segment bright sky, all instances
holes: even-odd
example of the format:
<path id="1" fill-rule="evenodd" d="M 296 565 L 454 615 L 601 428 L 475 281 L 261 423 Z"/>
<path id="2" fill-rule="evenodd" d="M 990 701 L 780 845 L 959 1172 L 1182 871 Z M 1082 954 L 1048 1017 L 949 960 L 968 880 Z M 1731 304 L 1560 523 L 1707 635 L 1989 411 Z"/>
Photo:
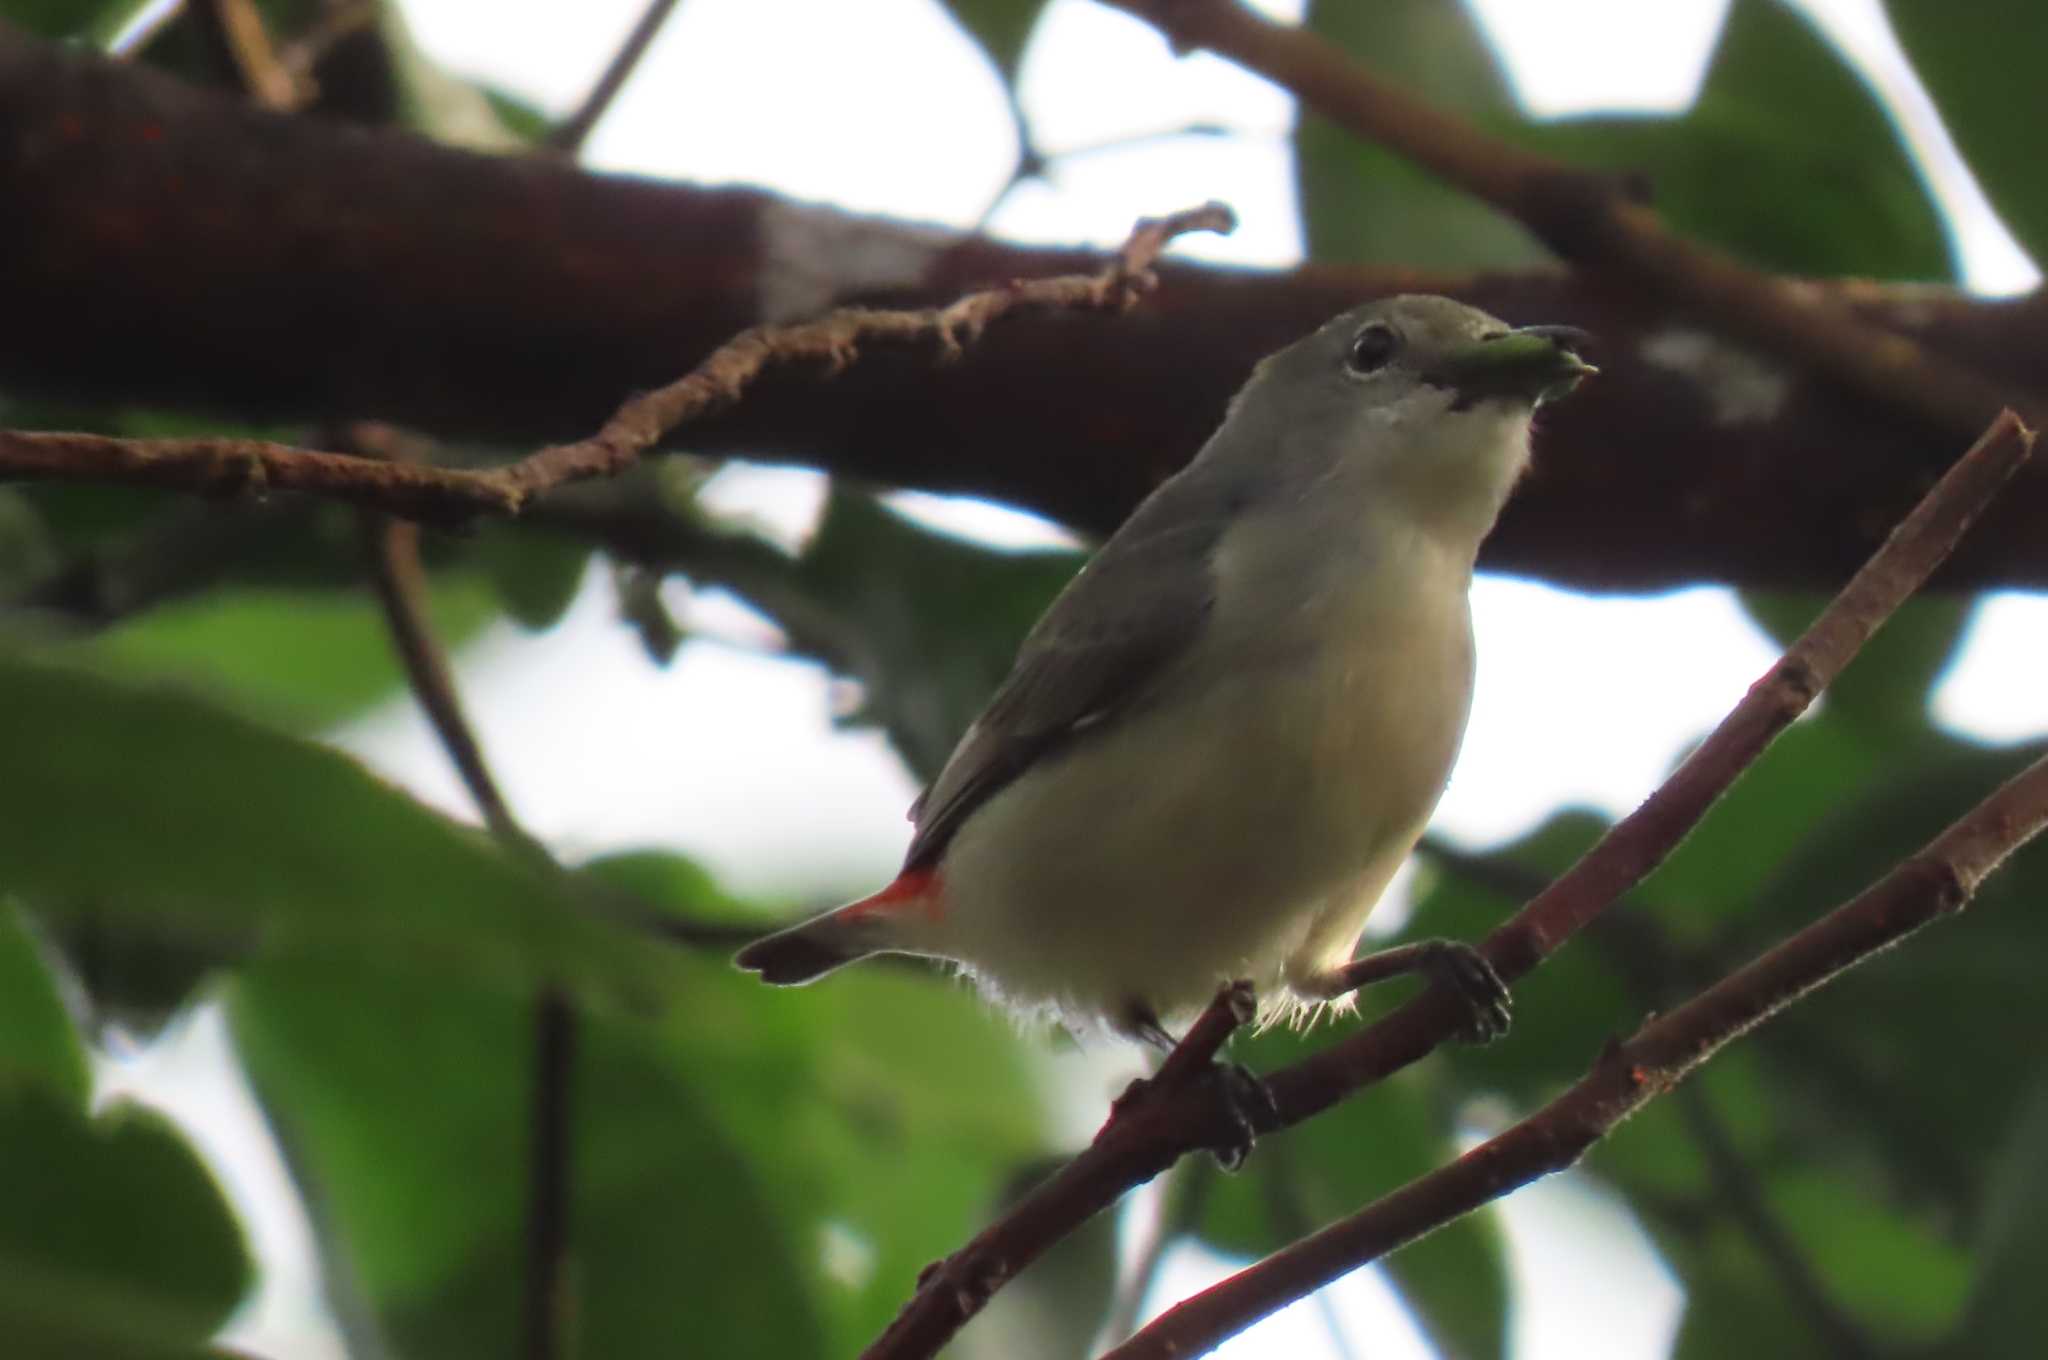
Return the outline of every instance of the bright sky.
<path id="1" fill-rule="evenodd" d="M 878 735 L 833 730 L 825 676 L 765 654 L 773 635 L 737 608 L 675 592 L 678 607 L 729 642 L 693 641 L 666 672 L 653 669 L 616 618 L 606 582 L 595 573 L 566 620 L 541 638 L 500 629 L 464 653 L 459 669 L 486 748 L 524 821 L 570 856 L 661 843 L 695 854 L 740 889 L 811 898 L 882 881 L 901 855 L 911 780 Z M 996 77 L 928 0 L 689 0 L 678 11 L 588 148 L 592 165 L 702 182 L 746 182 L 855 210 L 964 226 L 981 217 L 1005 182 L 1016 147 Z M 1484 578 L 1473 597 L 1482 660 L 1473 724 L 1437 826 L 1470 843 L 1509 839 L 1564 801 L 1624 812 L 1769 664 L 1774 654 L 1724 591 L 1696 590 L 1650 599 L 1583 599 L 1527 582 Z M 1135 218 L 1215 197 L 1233 203 L 1245 223 L 1235 237 L 1191 242 L 1190 254 L 1277 266 L 1300 258 L 1287 142 L 1292 103 L 1275 88 L 1211 57 L 1175 60 L 1143 25 L 1083 0 L 1057 0 L 1041 23 L 1024 65 L 1020 92 L 1044 149 L 1055 152 L 1206 120 L 1246 131 L 1236 138 L 1173 138 L 1074 158 L 1004 199 L 990 229 L 1025 240 L 1115 244 Z M 1584 1180 L 1564 1176 L 1514 1197 L 1506 1212 L 1521 1302 L 1513 1322 L 1517 1357 L 1658 1357 L 1675 1324 L 1680 1297 L 1624 1214 Z M 1682 105 L 1696 86 L 1724 4 L 1719 0 L 1477 0 L 1523 97 L 1540 114 Z M 273 1270 L 241 1337 L 261 1353 L 339 1355 L 310 1319 L 314 1285 L 307 1232 L 245 1094 L 222 1069 L 218 1017 L 204 1016 L 176 1043 L 118 1070 L 108 1084 L 175 1103 L 217 1159 Z M 404 7 L 426 52 L 561 114 L 581 98 L 644 0 L 408 0 Z M 1931 123 L 1873 0 L 1811 0 L 1810 7 L 1887 89 L 1951 215 L 1975 286 L 2011 292 L 2034 279 Z M 2036 681 L 2048 599 L 2005 594 L 1982 607 L 1962 658 L 1935 696 L 1941 722 L 2001 742 L 2048 730 L 2048 689 Z M 430 801 L 469 814 L 460 787 L 411 706 L 397 703 L 342 733 L 343 743 Z M 800 538 L 818 504 L 818 479 L 790 470 L 735 470 L 719 498 Z M 1426 1354 L 1399 1312 L 1369 1280 L 1333 1290 L 1331 1304 L 1375 1359 Z M 1237 1356 L 1332 1355 L 1317 1304 L 1277 1317 L 1222 1352 Z M 1057 531 L 1013 512 L 919 496 L 905 509 L 1008 542 L 1043 541 Z M 1225 1264 L 1191 1251 L 1171 1262 L 1159 1304 L 1215 1279 Z"/>

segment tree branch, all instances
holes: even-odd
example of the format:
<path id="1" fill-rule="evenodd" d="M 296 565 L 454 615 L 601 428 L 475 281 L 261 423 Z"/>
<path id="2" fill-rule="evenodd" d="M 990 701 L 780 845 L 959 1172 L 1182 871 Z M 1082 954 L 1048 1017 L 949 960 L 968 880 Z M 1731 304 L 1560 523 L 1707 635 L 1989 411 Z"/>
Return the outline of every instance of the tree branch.
<path id="1" fill-rule="evenodd" d="M 2006 411 L 1945 475 L 1820 616 L 1667 781 L 1552 885 L 1488 937 L 1480 948 L 1505 980 L 1527 974 L 1663 860 L 1727 787 L 1844 667 L 1869 636 L 1926 578 L 2031 452 L 2033 433 Z M 1004 1281 L 1080 1223 L 1192 1150 L 1222 1145 L 1232 1134 L 1232 1118 L 1211 1084 L 1184 1084 L 1119 1112 L 1088 1148 L 939 1266 L 864 1357 L 869 1360 L 932 1356 Z M 1418 1060 L 1461 1029 L 1467 1018 L 1457 1001 L 1432 988 L 1366 1029 L 1265 1078 L 1277 1109 L 1277 1127 L 1291 1126 Z"/>
<path id="2" fill-rule="evenodd" d="M 608 416 L 622 391 L 655 388 L 748 326 L 818 315 L 835 304 L 940 304 L 990 280 L 1094 269 L 1099 256 L 1014 245 L 791 202 L 768 194 L 591 174 L 550 157 L 478 156 L 392 129 L 265 113 L 238 99 L 0 29 L 0 384 L 8 394 L 295 425 L 373 418 L 428 433 L 448 447 L 523 450 L 584 435 Z M 1922 425 L 1760 347 L 1732 342 L 1647 291 L 1553 270 L 1478 275 L 1319 267 L 1278 273 L 1170 264 L 1144 309 L 1080 327 L 1058 317 L 1010 323 L 938 371 L 919 355 L 880 351 L 830 385 L 769 373 L 747 401 L 689 429 L 692 452 L 791 461 L 874 482 L 994 497 L 1102 533 L 1206 440 L 1253 362 L 1365 298 L 1402 291 L 1449 293 L 1515 323 L 1561 321 L 1594 331 L 1605 379 L 1545 416 L 1538 463 L 1485 547 L 1481 566 L 1592 590 L 1655 590 L 1698 581 L 1828 590 L 1857 567 L 1945 465 Z M 1984 374 L 2016 403 L 2048 390 L 2048 305 L 1977 300 L 1948 289 L 1805 280 L 1787 288 Z M 2048 471 L 2026 476 L 1944 572 L 1941 585 L 2048 585 Z"/>
<path id="3" fill-rule="evenodd" d="M 550 148 L 572 156 L 579 151 L 590 133 L 607 112 L 675 8 L 677 0 L 649 0 L 647 7 L 584 100 L 574 112 L 548 132 L 546 142 Z"/>
<path id="4" fill-rule="evenodd" d="M 1267 77 L 1295 94 L 1305 106 L 1372 143 L 1394 151 L 1521 222 L 1563 258 L 1581 268 L 1607 271 L 1711 320 L 1752 343 L 1823 371 L 1883 408 L 1907 411 L 1934 428 L 1957 433 L 1978 430 L 2005 405 L 2018 403 L 2031 419 L 2037 410 L 1978 372 L 1950 363 L 1905 336 L 1875 331 L 1826 298 L 1668 230 L 1653 209 L 1630 194 L 1622 181 L 1521 149 L 1386 82 L 1312 31 L 1271 23 L 1235 0 L 1108 0 L 1157 27 L 1179 51 L 1206 49 Z"/>
<path id="5" fill-rule="evenodd" d="M 808 322 L 753 327 L 732 338 L 680 379 L 625 401 L 595 434 L 573 443 L 548 446 L 504 467 L 468 469 L 393 463 L 349 453 L 309 450 L 261 440 L 225 438 L 130 439 L 89 433 L 0 431 L 0 477 L 158 486 L 207 494 L 290 490 L 339 499 L 409 519 L 458 523 L 483 514 L 517 515 L 550 489 L 622 473 L 676 427 L 736 402 L 764 370 L 801 361 L 824 363 L 835 374 L 853 362 L 864 344 L 928 342 L 950 359 L 995 321 L 1026 310 L 1124 310 L 1157 285 L 1151 266 L 1172 238 L 1196 230 L 1228 232 L 1235 224 L 1228 207 L 1214 203 L 1163 218 L 1142 220 L 1111 263 L 1094 274 L 1023 280 L 969 294 L 944 307 L 893 310 L 847 307 Z"/>
<path id="6" fill-rule="evenodd" d="M 2048 825 L 2048 757 L 2031 765 L 1868 890 L 1603 1054 L 1587 1076 L 1542 1109 L 1451 1163 L 1169 1309 L 1103 1360 L 1156 1360 L 1200 1354 L 1262 1316 L 1474 1208 L 1547 1174 L 1567 1168 L 1641 1105 L 1673 1089 L 1719 1049 L 1856 964 L 1967 905 L 1979 884 L 2009 855 Z"/>

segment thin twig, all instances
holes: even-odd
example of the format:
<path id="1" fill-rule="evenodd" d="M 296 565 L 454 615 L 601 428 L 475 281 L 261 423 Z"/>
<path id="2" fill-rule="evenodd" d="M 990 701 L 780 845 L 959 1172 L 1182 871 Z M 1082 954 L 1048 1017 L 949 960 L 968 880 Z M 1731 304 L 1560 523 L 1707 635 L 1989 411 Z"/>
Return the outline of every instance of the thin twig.
<path id="1" fill-rule="evenodd" d="M 277 112 L 292 112 L 310 102 L 311 86 L 295 77 L 282 61 L 271 39 L 262 14 L 253 0 L 202 0 L 191 8 L 191 17 L 231 68 L 242 87 L 257 104 Z"/>
<path id="2" fill-rule="evenodd" d="M 578 108 L 549 131 L 545 139 L 550 148 L 567 155 L 574 155 L 611 106 L 675 7 L 677 0 L 651 0 L 637 22 Z"/>
<path id="3" fill-rule="evenodd" d="M 2033 763 L 1869 889 L 1601 1055 L 1588 1075 L 1539 1111 L 1456 1160 L 1170 1309 L 1103 1360 L 1156 1360 L 1197 1355 L 1285 1304 L 1441 1225 L 1542 1176 L 1567 1168 L 1641 1105 L 1673 1089 L 1718 1050 L 1848 969 L 1941 918 L 1962 912 L 1983 880 L 2007 857 L 2048 825 L 2048 757 Z"/>
<path id="4" fill-rule="evenodd" d="M 522 1291 L 522 1352 L 527 1360 L 558 1360 L 573 1353 L 569 1332 L 574 1310 L 570 1267 L 573 1080 L 577 1033 L 576 1015 L 564 993 L 553 988 L 542 991 L 534 1006 L 534 1086 L 530 1097 L 527 1212 L 524 1240 L 526 1258 Z"/>
<path id="5" fill-rule="evenodd" d="M 1815 290 L 1751 268 L 1728 255 L 1672 233 L 1621 178 L 1591 172 L 1515 146 L 1385 81 L 1311 30 L 1272 23 L 1235 0 L 1107 0 L 1154 25 L 1179 51 L 1206 50 L 1234 61 L 1294 93 L 1303 105 L 1375 145 L 1391 150 L 1520 221 L 1563 258 L 1579 267 L 1612 271 L 1766 349 L 1808 363 L 1875 401 L 1956 433 L 1978 430 L 2013 398 L 2007 390 L 1972 370 L 1938 357 L 1903 335 L 1868 326 Z"/>
<path id="6" fill-rule="evenodd" d="M 419 525 L 366 514 L 364 527 L 371 542 L 372 582 L 414 694 L 494 836 L 525 849 L 531 840 L 517 823 L 489 771 L 480 746 L 465 715 L 445 652 L 432 632 L 425 608 L 427 582 L 419 551 Z"/>
<path id="7" fill-rule="evenodd" d="M 1506 980 L 1522 977 L 1664 859 L 1714 801 L 1847 663 L 1877 626 L 1924 581 L 2032 450 L 2033 434 L 2008 410 L 1931 490 L 1808 630 L 1681 766 L 1638 810 L 1617 824 L 1566 874 L 1487 939 L 1481 950 Z M 1167 1092 L 1112 1122 L 1085 1150 L 951 1256 L 933 1277 L 976 1280 L 986 1293 L 922 1287 L 865 1355 L 870 1360 L 931 1357 L 968 1320 L 992 1291 L 1069 1231 L 1190 1151 L 1216 1146 L 1231 1135 L 1232 1115 L 1213 1089 L 1191 1085 Z M 1356 1035 L 1267 1077 L 1280 1128 L 1290 1126 L 1418 1060 L 1461 1029 L 1467 1017 L 1453 998 L 1432 988 Z"/>
<path id="8" fill-rule="evenodd" d="M 521 1300 L 523 1353 L 527 1360 L 557 1360 L 568 1353 L 572 1308 L 570 1264 L 572 1078 L 577 1034 L 576 1015 L 565 993 L 550 986 L 534 999 L 533 1087 L 530 1098 L 525 1270 Z M 371 548 L 372 582 L 410 686 L 494 836 L 514 855 L 555 870 L 553 859 L 518 823 L 492 774 L 462 704 L 449 662 L 429 620 L 427 578 L 419 553 L 420 526 L 368 512 L 362 517 Z M 369 452 L 399 457 L 409 450 L 404 441 L 380 426 L 359 424 L 348 431 L 348 442 Z"/>
<path id="9" fill-rule="evenodd" d="M 262 440 L 215 438 L 125 439 L 88 433 L 0 431 L 0 478 L 123 483 L 221 496 L 295 490 L 426 522 L 463 523 L 481 515 L 517 515 L 556 487 L 624 472 L 677 426 L 735 403 L 751 383 L 770 367 L 802 361 L 823 363 L 835 374 L 856 359 L 862 344 L 929 342 L 950 359 L 998 319 L 1030 310 L 1125 310 L 1157 285 L 1153 264 L 1172 238 L 1198 230 L 1228 232 L 1235 224 L 1229 208 L 1213 203 L 1162 218 L 1142 220 L 1112 262 L 1096 273 L 1019 281 L 967 295 L 942 308 L 888 310 L 848 307 L 799 324 L 757 326 L 739 333 L 676 382 L 626 400 L 600 430 L 585 440 L 543 448 L 509 465 L 475 470 L 390 463 L 347 453 L 303 449 Z"/>

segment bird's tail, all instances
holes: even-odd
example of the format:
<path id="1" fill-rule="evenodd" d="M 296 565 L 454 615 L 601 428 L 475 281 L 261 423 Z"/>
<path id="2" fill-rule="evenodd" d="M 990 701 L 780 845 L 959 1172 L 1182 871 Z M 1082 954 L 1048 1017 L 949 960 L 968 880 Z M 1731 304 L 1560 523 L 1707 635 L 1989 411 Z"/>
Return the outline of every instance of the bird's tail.
<path id="1" fill-rule="evenodd" d="M 850 962 L 901 946 L 901 925 L 906 918 L 931 916 L 936 898 L 936 876 L 928 871 L 907 871 L 880 892 L 754 942 L 735 955 L 738 967 L 759 974 L 766 983 L 788 986 L 807 983 Z"/>

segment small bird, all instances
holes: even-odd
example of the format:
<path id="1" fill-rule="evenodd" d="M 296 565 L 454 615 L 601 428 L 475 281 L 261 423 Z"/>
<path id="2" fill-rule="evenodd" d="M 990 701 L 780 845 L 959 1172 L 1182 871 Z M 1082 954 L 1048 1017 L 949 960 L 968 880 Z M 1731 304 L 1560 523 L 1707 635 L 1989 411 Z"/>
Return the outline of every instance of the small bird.
<path id="1" fill-rule="evenodd" d="M 1234 979 L 1252 983 L 1261 1021 L 1304 1020 L 1381 976 L 1420 970 L 1456 989 L 1472 1007 L 1475 1038 L 1506 1028 L 1506 990 L 1475 949 L 1439 940 L 1352 961 L 1367 917 L 1423 831 L 1446 784 L 1468 719 L 1474 663 L 1468 596 L 1477 551 L 1527 464 L 1533 409 L 1595 371 L 1577 353 L 1587 336 L 1566 326 L 1511 328 L 1488 314 L 1443 297 L 1405 295 L 1358 307 L 1260 362 L 1197 457 L 1148 496 L 1056 599 L 1022 645 L 1011 672 L 910 812 L 915 830 L 900 874 L 879 892 L 749 945 L 736 962 L 774 985 L 800 984 L 869 954 L 899 953 L 951 960 L 1000 1003 L 1170 1046 L 1164 1023 L 1194 1013 Z"/>

